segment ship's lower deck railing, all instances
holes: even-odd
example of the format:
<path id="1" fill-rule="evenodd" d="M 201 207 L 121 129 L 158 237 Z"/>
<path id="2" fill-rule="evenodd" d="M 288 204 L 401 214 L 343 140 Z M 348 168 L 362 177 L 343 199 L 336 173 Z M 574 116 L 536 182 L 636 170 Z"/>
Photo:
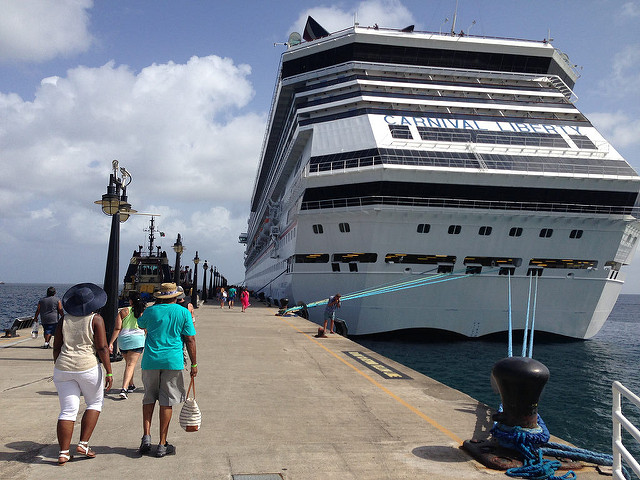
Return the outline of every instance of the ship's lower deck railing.
<path id="1" fill-rule="evenodd" d="M 356 158 L 309 164 L 306 168 L 307 174 L 330 173 L 379 165 L 400 165 L 418 167 L 459 168 L 499 170 L 512 172 L 535 173 L 549 173 L 582 176 L 586 175 L 605 176 L 635 176 L 635 172 L 627 165 L 618 166 L 612 165 L 595 165 L 591 164 L 547 162 L 535 161 L 535 157 L 531 157 L 532 161 L 521 161 L 515 160 L 507 155 L 502 155 L 502 159 L 498 161 L 483 157 L 482 165 L 474 158 L 425 158 L 401 156 L 388 156 L 382 157 L 375 155 Z M 465 153 L 459 156 L 464 157 Z"/>
<path id="2" fill-rule="evenodd" d="M 619 382 L 615 381 L 612 387 L 613 394 L 612 411 L 613 428 L 612 435 L 613 469 L 613 478 L 616 480 L 623 480 L 626 478 L 623 473 L 622 459 L 633 470 L 636 475 L 640 476 L 640 465 L 633 456 L 623 444 L 622 437 L 622 428 L 627 432 L 640 444 L 640 430 L 629 421 L 622 412 L 622 397 L 631 402 L 635 407 L 640 408 L 640 398 Z"/>
<path id="3" fill-rule="evenodd" d="M 302 203 L 301 210 L 311 210 L 353 207 L 363 207 L 376 205 L 402 207 L 462 208 L 467 209 L 484 209 L 508 211 L 528 211 L 562 213 L 575 213 L 605 215 L 633 215 L 637 217 L 639 213 L 638 207 L 590 205 L 557 203 L 472 200 L 448 198 L 402 197 L 396 196 L 363 196 L 359 197 L 340 198 L 312 201 L 306 201 Z"/>

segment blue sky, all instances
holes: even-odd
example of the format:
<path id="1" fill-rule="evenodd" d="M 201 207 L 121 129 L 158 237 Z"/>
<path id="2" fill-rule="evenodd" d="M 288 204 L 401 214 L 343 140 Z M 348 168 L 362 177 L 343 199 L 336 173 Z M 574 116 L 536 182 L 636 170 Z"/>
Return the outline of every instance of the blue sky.
<path id="1" fill-rule="evenodd" d="M 167 236 L 159 243 L 167 250 L 181 232 L 189 259 L 197 251 L 232 281 L 243 279 L 243 246 L 237 243 L 238 234 L 246 229 L 251 194 L 280 57 L 289 32 L 301 30 L 309 13 L 330 32 L 352 25 L 355 17 L 360 24 L 399 28 L 415 23 L 416 30 L 450 31 L 456 0 L 294 1 L 182 1 L 0 0 L 0 197 L 0 280 L 11 282 L 103 282 L 110 219 L 92 203 L 104 193 L 112 160 L 117 158 L 133 175 L 128 198 L 137 211 L 158 213 L 157 225 Z M 579 108 L 638 171 L 640 163 L 640 0 L 524 1 L 460 0 L 456 29 L 477 35 L 541 40 L 551 35 L 555 47 L 567 53 L 581 74 L 575 89 Z M 132 217 L 121 228 L 121 277 L 132 251 L 145 241 L 146 217 Z M 640 258 L 631 267 L 624 293 L 640 293 Z"/>

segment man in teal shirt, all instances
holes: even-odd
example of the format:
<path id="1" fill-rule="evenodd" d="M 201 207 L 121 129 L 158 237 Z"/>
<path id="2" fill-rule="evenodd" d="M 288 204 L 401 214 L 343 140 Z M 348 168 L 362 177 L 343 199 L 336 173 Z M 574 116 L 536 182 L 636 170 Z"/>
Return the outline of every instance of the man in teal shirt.
<path id="1" fill-rule="evenodd" d="M 197 373 L 195 330 L 191 316 L 188 310 L 175 303 L 180 293 L 175 283 L 163 283 L 159 291 L 154 293 L 157 300 L 156 304 L 146 309 L 144 313 L 138 320 L 138 326 L 147 331 L 143 357 L 141 362 L 142 378 L 145 388 L 145 394 L 143 400 L 143 436 L 139 450 L 139 454 L 148 454 L 151 449 L 151 440 L 150 429 L 156 400 L 160 404 L 159 420 L 159 443 L 156 453 L 157 458 L 175 453 L 175 447 L 167 443 L 167 436 L 172 415 L 172 406 L 181 403 L 185 400 L 185 390 L 183 376 L 183 342 L 186 346 L 191 362 L 191 377 L 195 377 Z"/>

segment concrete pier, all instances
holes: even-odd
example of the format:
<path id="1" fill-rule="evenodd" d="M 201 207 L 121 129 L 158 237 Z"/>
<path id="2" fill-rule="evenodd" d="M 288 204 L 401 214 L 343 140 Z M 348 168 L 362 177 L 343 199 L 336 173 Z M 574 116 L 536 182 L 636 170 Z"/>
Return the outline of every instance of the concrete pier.
<path id="1" fill-rule="evenodd" d="M 181 430 L 178 420 L 179 408 L 175 408 L 168 439 L 177 448 L 177 455 L 158 458 L 136 454 L 142 432 L 141 402 L 143 394 L 139 366 L 134 379 L 139 389 L 124 400 L 118 397 L 125 362 L 113 363 L 114 389 L 106 396 L 103 410 L 90 443 L 98 456 L 93 460 L 77 456 L 65 466 L 57 466 L 58 447 L 55 432 L 59 405 L 52 377 L 52 350 L 41 349 L 43 338 L 31 339 L 29 330 L 20 331 L 21 337 L 0 340 L 0 479 L 86 478 L 195 478 L 245 480 L 295 480 L 456 479 L 507 478 L 503 473 L 484 468 L 458 447 L 465 439 L 486 437 L 491 424 L 489 408 L 470 397 L 336 335 L 316 339 L 317 325 L 295 316 L 274 316 L 278 309 L 254 303 L 245 314 L 238 306 L 228 310 L 211 303 L 202 305 L 197 311 L 197 344 L 199 372 L 196 381 L 197 401 L 204 415 L 201 430 L 192 434 Z M 601 478 L 592 467 L 578 471 L 579 479 Z M 152 443 L 158 443 L 157 410 L 152 424 Z M 79 434 L 79 418 L 71 445 L 74 452 Z"/>

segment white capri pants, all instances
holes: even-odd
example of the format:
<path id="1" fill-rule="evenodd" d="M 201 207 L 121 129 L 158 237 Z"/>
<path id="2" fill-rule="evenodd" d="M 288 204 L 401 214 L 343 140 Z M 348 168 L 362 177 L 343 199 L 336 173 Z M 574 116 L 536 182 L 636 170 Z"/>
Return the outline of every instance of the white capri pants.
<path id="1" fill-rule="evenodd" d="M 88 370 L 80 372 L 73 372 L 65 371 L 54 368 L 53 380 L 58 392 L 60 407 L 61 408 L 58 420 L 68 420 L 75 421 L 79 410 L 80 400 L 80 395 L 84 396 L 87 410 L 97 410 L 99 413 L 102 409 L 104 394 L 104 385 L 102 367 L 98 365 Z"/>

